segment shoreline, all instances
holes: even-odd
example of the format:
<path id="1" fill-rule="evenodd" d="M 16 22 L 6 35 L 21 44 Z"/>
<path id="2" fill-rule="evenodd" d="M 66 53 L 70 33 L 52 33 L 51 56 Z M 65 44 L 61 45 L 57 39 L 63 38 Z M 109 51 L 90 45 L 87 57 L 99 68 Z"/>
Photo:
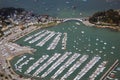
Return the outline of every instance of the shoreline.
<path id="1" fill-rule="evenodd" d="M 91 23 L 87 20 L 86 21 L 82 21 L 83 24 L 90 27 L 103 28 L 109 29 L 117 31 L 120 31 L 120 27 L 118 26 L 114 26 L 110 25 L 112 26 L 102 25 L 103 24 L 99 25 Z"/>
<path id="2" fill-rule="evenodd" d="M 106 26 L 98 25 L 94 25 L 98 28 L 105 28 L 117 31 L 120 31 L 120 27 L 118 26 L 112 27 L 114 26 Z"/>

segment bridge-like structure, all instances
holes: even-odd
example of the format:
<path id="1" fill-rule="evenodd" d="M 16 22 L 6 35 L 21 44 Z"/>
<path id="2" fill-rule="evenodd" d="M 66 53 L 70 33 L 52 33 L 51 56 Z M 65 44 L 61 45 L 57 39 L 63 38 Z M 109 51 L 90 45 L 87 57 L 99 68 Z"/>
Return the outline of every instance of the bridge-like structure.
<path id="1" fill-rule="evenodd" d="M 89 18 L 84 17 L 86 18 L 65 18 L 59 19 L 61 18 L 52 19 L 55 21 L 59 21 L 66 22 L 71 20 L 80 21 L 81 22 Z"/>
<path id="2" fill-rule="evenodd" d="M 82 18 L 67 18 L 63 19 L 63 22 L 70 21 L 70 20 L 74 20 L 82 22 Z"/>

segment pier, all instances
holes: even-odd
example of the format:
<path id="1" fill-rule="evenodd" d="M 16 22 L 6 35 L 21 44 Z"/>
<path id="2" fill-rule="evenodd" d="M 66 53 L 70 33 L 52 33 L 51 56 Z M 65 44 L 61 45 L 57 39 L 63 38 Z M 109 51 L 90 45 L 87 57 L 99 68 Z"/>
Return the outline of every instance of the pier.
<path id="1" fill-rule="evenodd" d="M 108 70 L 100 79 L 101 80 L 106 80 L 107 76 L 118 66 L 119 62 L 118 58 Z"/>

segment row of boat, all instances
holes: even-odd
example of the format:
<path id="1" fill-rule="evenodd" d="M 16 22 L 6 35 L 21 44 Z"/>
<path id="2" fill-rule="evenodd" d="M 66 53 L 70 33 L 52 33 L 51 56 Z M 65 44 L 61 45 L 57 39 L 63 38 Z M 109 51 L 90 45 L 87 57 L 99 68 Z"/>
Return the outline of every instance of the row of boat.
<path id="1" fill-rule="evenodd" d="M 77 70 L 82 64 L 83 62 L 84 64 L 85 60 L 86 62 L 89 56 L 87 55 L 80 56 L 82 55 L 78 53 L 74 53 L 72 56 L 72 52 L 66 52 L 62 55 L 59 53 L 57 53 L 53 54 L 53 56 L 49 58 L 49 55 L 44 55 L 41 57 L 35 62 L 30 66 L 29 65 L 28 69 L 23 73 L 27 75 L 27 74 L 32 76 L 35 77 L 39 77 L 44 78 L 50 74 L 52 72 L 59 66 L 60 66 L 57 70 L 51 77 L 51 79 L 55 80 L 64 70 L 70 66 L 71 66 L 63 76 L 61 76 L 60 80 L 66 80 L 71 74 L 75 72 L 75 70 Z M 102 58 L 98 56 L 96 56 L 92 58 L 85 66 L 85 68 L 84 66 L 82 70 L 81 68 L 81 70 L 73 80 L 80 80 L 90 69 L 94 67 L 94 65 Z M 15 66 L 16 70 L 20 71 L 21 73 L 24 65 L 25 67 L 31 60 L 35 60 L 34 59 L 33 57 L 29 57 L 27 60 L 27 56 L 23 56 L 16 62 Z M 93 73 L 89 76 L 89 80 L 95 80 L 96 77 L 104 70 L 107 63 L 107 61 L 103 61 L 103 63 L 102 61 L 100 65 L 98 65 L 98 66 Z M 33 74 L 30 73 L 33 71 L 36 70 Z M 47 70 L 44 72 L 43 72 L 46 68 Z M 40 77 L 39 74 L 41 73 L 42 73 Z M 60 65 L 63 63 L 63 64 L 61 67 Z M 70 64 L 75 63 L 72 65 Z M 62 62 L 66 61 L 65 62 L 65 63 Z M 39 69 L 36 69 L 37 68 Z"/>
<path id="2" fill-rule="evenodd" d="M 62 54 L 59 54 L 55 53 L 50 59 L 41 66 L 34 72 L 36 73 L 33 73 L 33 76 L 36 76 L 40 73 L 46 68 L 54 61 Z"/>
<path id="3" fill-rule="evenodd" d="M 36 37 L 30 41 L 29 42 L 29 43 L 33 43 L 37 41 L 46 35 L 50 33 L 50 31 L 47 31 L 42 34 Z"/>
<path id="4" fill-rule="evenodd" d="M 70 54 L 71 56 L 72 52 L 67 52 L 57 60 L 48 70 L 41 75 L 41 78 L 43 78 L 47 76 L 49 74 L 57 67 L 63 62 L 65 61 L 63 60 L 66 60 L 69 56 Z"/>
<path id="5" fill-rule="evenodd" d="M 49 40 L 56 34 L 55 32 L 51 32 L 50 34 L 37 44 L 36 45 L 36 46 L 40 46 L 41 47 Z"/>
<path id="6" fill-rule="evenodd" d="M 22 56 L 14 65 L 17 70 L 17 65 L 24 60 L 27 56 Z"/>
<path id="7" fill-rule="evenodd" d="M 103 61 L 96 69 L 90 77 L 89 75 L 89 80 L 95 80 L 96 77 L 102 72 L 103 72 L 104 68 L 105 70 L 105 66 L 107 63 L 107 61 Z"/>
<path id="8" fill-rule="evenodd" d="M 67 33 L 64 33 L 64 38 L 62 40 L 62 49 L 66 49 L 67 41 Z"/>
<path id="9" fill-rule="evenodd" d="M 47 49 L 47 50 L 51 50 L 55 49 L 55 48 L 60 40 L 60 38 L 62 34 L 60 32 L 55 38 L 52 43 L 51 43 Z"/>
<path id="10" fill-rule="evenodd" d="M 47 42 L 53 37 L 55 36 L 55 38 L 53 39 L 52 43 L 49 44 L 48 48 L 47 48 L 47 50 L 52 50 L 55 49 L 59 42 L 61 38 L 62 35 L 64 35 L 63 39 L 62 39 L 62 49 L 66 49 L 66 44 L 67 44 L 67 33 L 64 33 L 64 34 L 61 33 L 60 32 L 48 31 L 48 30 L 44 30 L 34 34 L 24 39 L 24 41 L 28 41 L 28 43 L 32 44 L 33 43 L 37 42 L 38 40 L 40 40 L 41 38 L 42 40 L 36 44 L 36 46 L 42 47 Z M 44 39 L 42 39 L 43 37 L 46 37 Z M 55 35 L 56 35 L 56 36 Z"/>
<path id="11" fill-rule="evenodd" d="M 50 56 L 48 55 L 43 55 L 42 57 L 38 59 L 35 63 L 31 64 L 33 65 L 29 67 L 29 68 L 23 73 L 28 74 L 36 68 Z"/>
<path id="12" fill-rule="evenodd" d="M 78 74 L 74 79 L 75 80 L 80 80 L 92 67 L 102 58 L 98 56 L 95 57 L 86 64 L 86 65 Z"/>
<path id="13" fill-rule="evenodd" d="M 25 42 L 33 38 L 34 37 L 38 36 L 39 35 L 45 31 L 44 29 L 43 31 L 41 31 L 35 34 L 28 37 L 24 39 Z"/>
<path id="14" fill-rule="evenodd" d="M 64 80 L 70 76 L 77 68 L 79 68 L 82 63 L 86 61 L 89 56 L 87 55 L 83 55 L 71 68 L 66 72 L 67 73 L 63 75 L 60 80 Z"/>
<path id="15" fill-rule="evenodd" d="M 60 74 L 68 67 L 81 55 L 77 53 L 76 53 L 72 55 L 72 57 L 67 60 L 57 71 L 51 78 L 55 79 L 59 74 Z"/>
<path id="16" fill-rule="evenodd" d="M 18 66 L 15 67 L 16 69 L 17 70 L 21 72 L 22 72 L 22 67 L 26 65 L 32 60 L 34 60 L 33 56 L 32 58 L 31 56 L 30 58 L 26 60 L 26 61 L 22 63 Z"/>

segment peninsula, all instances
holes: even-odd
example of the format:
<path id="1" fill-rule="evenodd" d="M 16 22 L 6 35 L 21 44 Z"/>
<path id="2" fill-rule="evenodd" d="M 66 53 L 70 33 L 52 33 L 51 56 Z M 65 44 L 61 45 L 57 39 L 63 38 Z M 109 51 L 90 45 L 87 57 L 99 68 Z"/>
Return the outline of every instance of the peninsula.
<path id="1" fill-rule="evenodd" d="M 120 10 L 116 10 L 110 9 L 106 11 L 98 12 L 94 13 L 89 19 L 89 22 L 93 24 L 95 24 L 96 27 L 101 28 L 108 28 L 113 30 L 120 31 Z"/>

